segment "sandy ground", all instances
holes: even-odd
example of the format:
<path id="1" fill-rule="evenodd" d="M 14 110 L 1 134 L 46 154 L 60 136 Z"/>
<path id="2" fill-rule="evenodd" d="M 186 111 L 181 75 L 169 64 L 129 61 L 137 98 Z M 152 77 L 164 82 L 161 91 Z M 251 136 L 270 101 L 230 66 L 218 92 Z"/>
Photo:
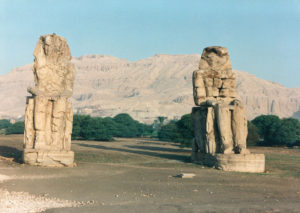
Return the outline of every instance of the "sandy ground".
<path id="1" fill-rule="evenodd" d="M 267 173 L 257 174 L 226 172 L 204 167 L 190 163 L 189 158 L 190 150 L 180 148 L 175 144 L 144 139 L 118 139 L 114 142 L 74 141 L 72 149 L 76 152 L 77 168 L 48 168 L 28 166 L 20 163 L 22 144 L 22 135 L 17 136 L 0 136 L 0 156 L 4 157 L 0 162 L 0 212 L 45 212 L 50 213 L 65 212 L 95 212 L 99 213 L 126 212 L 160 212 L 167 213 L 182 212 L 186 213 L 203 212 L 228 212 L 232 213 L 263 212 L 300 212 L 300 174 L 299 167 L 295 167 L 295 171 L 284 173 L 278 168 L 273 166 L 271 162 L 277 164 L 281 162 L 284 168 L 294 168 L 279 159 L 278 161 L 269 161 L 271 166 L 267 165 Z M 288 156 L 292 156 L 297 160 L 300 154 L 299 150 L 289 150 L 281 148 L 273 149 L 261 149 L 251 150 L 260 153 L 278 152 Z M 195 173 L 195 177 L 191 179 L 182 179 L 175 176 L 181 173 Z M 11 157 L 14 161 L 8 161 Z"/>

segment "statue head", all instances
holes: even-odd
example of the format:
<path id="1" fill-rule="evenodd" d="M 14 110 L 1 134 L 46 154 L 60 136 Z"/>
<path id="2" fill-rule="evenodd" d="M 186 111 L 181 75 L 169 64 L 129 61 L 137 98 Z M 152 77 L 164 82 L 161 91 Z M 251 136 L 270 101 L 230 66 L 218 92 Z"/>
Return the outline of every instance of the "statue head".
<path id="1" fill-rule="evenodd" d="M 73 88 L 74 74 L 75 67 L 71 62 L 71 55 L 69 47 L 67 43 L 66 39 L 55 34 L 50 34 L 41 36 L 38 42 L 34 51 L 34 67 L 33 65 L 34 78 L 36 87 L 35 91 L 39 91 L 45 95 L 54 96 L 58 96 L 62 94 L 66 91 L 69 91 L 68 94 L 72 93 Z"/>
<path id="2" fill-rule="evenodd" d="M 229 54 L 227 48 L 218 46 L 210 46 L 212 47 L 207 47 L 203 50 L 199 66 L 200 71 L 201 70 L 206 70 L 210 69 L 211 70 L 218 71 L 226 69 L 232 69 L 231 64 L 229 57 Z"/>
<path id="3" fill-rule="evenodd" d="M 228 51 L 225 47 L 213 46 L 204 49 L 201 57 L 199 66 L 199 70 L 194 71 L 193 75 L 194 99 L 196 105 L 203 105 L 201 104 L 209 105 L 213 104 L 219 101 L 230 101 L 236 97 L 236 88 L 235 81 L 236 79 L 235 74 L 232 70 L 231 62 L 230 61 Z"/>

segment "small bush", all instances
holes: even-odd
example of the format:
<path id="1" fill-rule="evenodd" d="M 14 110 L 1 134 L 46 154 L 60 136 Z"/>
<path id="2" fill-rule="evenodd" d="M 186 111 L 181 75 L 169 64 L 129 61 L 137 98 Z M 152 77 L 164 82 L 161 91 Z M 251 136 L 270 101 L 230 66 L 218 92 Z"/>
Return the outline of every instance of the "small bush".
<path id="1" fill-rule="evenodd" d="M 191 147 L 192 145 L 192 140 L 194 136 L 193 131 L 191 116 L 191 114 L 187 114 L 182 116 L 180 120 L 176 121 L 171 121 L 167 124 L 162 126 L 158 132 L 158 138 L 163 141 L 171 141 L 179 143 L 184 147 Z"/>
<path id="2" fill-rule="evenodd" d="M 285 118 L 281 119 L 278 117 L 274 115 L 262 115 L 257 117 L 251 122 L 257 127 L 260 138 L 261 138 L 260 145 L 271 146 L 293 146 L 299 140 L 300 130 L 300 121 L 296 119 L 292 118 Z"/>
<path id="3" fill-rule="evenodd" d="M 7 128 L 5 132 L 6 135 L 13 134 L 23 134 L 24 132 L 24 121 L 19 121 L 21 122 L 17 122 L 13 124 L 8 127 Z"/>
<path id="4" fill-rule="evenodd" d="M 114 118 L 108 117 L 103 118 L 99 117 L 91 117 L 87 115 L 74 115 L 73 124 L 73 128 L 72 139 L 97 140 L 109 141 L 113 140 L 113 137 L 138 137 L 152 134 L 153 130 L 152 126 L 140 123 L 132 118 L 127 114 L 123 113 L 115 116 Z"/>
<path id="5" fill-rule="evenodd" d="M 5 119 L 1 119 L 3 120 L 0 120 L 0 130 L 5 129 L 12 125 L 9 120 Z"/>
<path id="6" fill-rule="evenodd" d="M 260 138 L 258 132 L 258 128 L 250 121 L 248 121 L 248 129 L 247 142 L 247 146 L 254 146 L 258 144 L 260 140 Z"/>

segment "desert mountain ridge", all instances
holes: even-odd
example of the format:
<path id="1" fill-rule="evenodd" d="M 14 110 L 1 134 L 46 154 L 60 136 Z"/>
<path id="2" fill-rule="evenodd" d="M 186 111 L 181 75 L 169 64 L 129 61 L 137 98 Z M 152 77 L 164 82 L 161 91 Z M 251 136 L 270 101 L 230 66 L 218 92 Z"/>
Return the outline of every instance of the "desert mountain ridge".
<path id="1" fill-rule="evenodd" d="M 176 55 L 158 54 L 151 57 L 132 62 L 111 56 L 103 55 L 84 55 L 80 57 L 73 57 L 72 60 L 76 67 L 76 77 L 74 88 L 74 93 L 71 99 L 73 103 L 74 113 L 89 114 L 92 116 L 113 116 L 120 113 L 129 113 L 133 118 L 146 123 L 151 123 L 159 116 L 164 116 L 170 119 L 178 119 L 184 114 L 190 113 L 191 109 L 194 105 L 192 91 L 192 72 L 198 68 L 200 58 L 200 54 L 184 55 Z M 237 88 L 238 94 L 246 106 L 248 119 L 252 119 L 261 114 L 273 114 L 282 117 L 295 117 L 300 118 L 300 88 L 287 88 L 277 83 L 261 79 L 242 71 L 235 71 L 237 75 Z M 5 118 L 19 118 L 23 116 L 25 111 L 26 96 L 31 95 L 27 93 L 27 87 L 33 85 L 32 63 L 14 69 L 4 75 L 0 76 L 0 117 Z"/>

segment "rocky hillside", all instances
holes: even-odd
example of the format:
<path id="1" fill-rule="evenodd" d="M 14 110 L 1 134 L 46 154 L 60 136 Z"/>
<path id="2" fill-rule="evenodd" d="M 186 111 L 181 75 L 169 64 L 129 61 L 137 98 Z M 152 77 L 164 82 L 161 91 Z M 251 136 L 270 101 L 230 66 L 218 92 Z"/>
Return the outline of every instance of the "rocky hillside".
<path id="1" fill-rule="evenodd" d="M 134 62 L 109 56 L 95 55 L 88 55 L 72 59 L 77 69 L 73 100 L 74 112 L 90 114 L 93 116 L 113 116 L 119 113 L 124 112 L 128 113 L 134 118 L 143 122 L 151 123 L 159 116 L 165 116 L 170 119 L 177 118 L 184 114 L 189 113 L 194 105 L 192 97 L 192 73 L 198 66 L 201 55 L 157 55 Z M 260 114 L 275 114 L 281 117 L 299 116 L 300 112 L 300 88 L 290 89 L 275 83 L 257 78 L 254 76 L 242 71 L 236 71 L 237 75 L 237 88 L 239 95 L 243 100 L 246 105 L 247 109 L 248 118 L 251 119 Z M 33 85 L 33 76 L 30 64 L 14 69 L 9 73 L 0 77 L 0 116 L 5 117 L 22 117 L 24 113 L 26 95 L 28 95 L 26 89 L 29 85 Z"/>

